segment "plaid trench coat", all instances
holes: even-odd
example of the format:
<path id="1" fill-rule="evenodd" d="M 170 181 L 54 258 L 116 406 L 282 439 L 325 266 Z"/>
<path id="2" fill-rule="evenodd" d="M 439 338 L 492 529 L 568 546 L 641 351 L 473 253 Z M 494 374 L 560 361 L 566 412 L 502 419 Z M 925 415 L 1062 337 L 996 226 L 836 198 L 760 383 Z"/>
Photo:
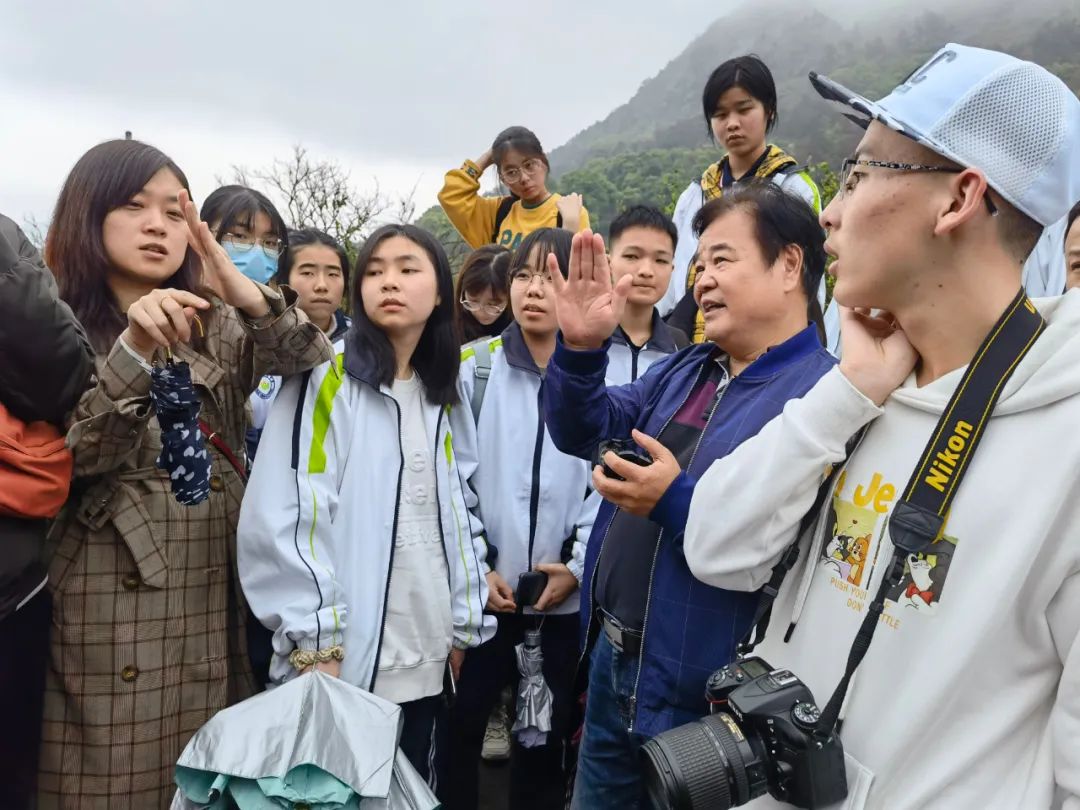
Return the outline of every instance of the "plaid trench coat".
<path id="1" fill-rule="evenodd" d="M 47 678 L 39 785 L 39 810 L 143 810 L 167 807 L 173 793 L 174 766 L 187 741 L 213 714 L 255 692 L 244 640 L 245 605 L 235 570 L 235 533 L 244 486 L 225 456 L 206 443 L 213 456 L 210 498 L 197 506 L 183 506 L 174 501 L 167 476 L 154 465 L 160 449 L 160 432 L 148 394 L 151 379 L 145 368 L 118 342 L 106 356 L 98 356 L 96 385 L 82 396 L 68 440 L 75 457 L 75 486 L 64 515 L 54 528 L 56 547 L 48 575 L 54 599 L 50 665 Z M 173 356 L 189 363 L 202 404 L 201 417 L 242 458 L 249 396 L 264 374 L 292 374 L 329 360 L 333 349 L 326 336 L 295 307 L 295 292 L 263 288 L 272 312 L 256 326 L 234 309 L 219 303 L 203 318 L 205 337 L 199 351 L 180 345 Z"/>

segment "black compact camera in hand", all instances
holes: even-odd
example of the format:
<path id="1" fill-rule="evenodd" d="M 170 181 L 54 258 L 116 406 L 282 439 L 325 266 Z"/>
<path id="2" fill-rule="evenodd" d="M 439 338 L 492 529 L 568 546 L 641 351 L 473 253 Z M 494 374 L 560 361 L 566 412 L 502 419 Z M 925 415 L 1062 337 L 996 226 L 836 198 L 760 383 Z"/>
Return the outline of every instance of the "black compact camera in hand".
<path id="1" fill-rule="evenodd" d="M 653 459 L 638 448 L 632 441 L 612 439 L 600 444 L 598 451 L 598 459 L 597 463 L 601 465 L 605 476 L 617 480 L 623 481 L 625 479 L 609 467 L 604 461 L 604 457 L 607 452 L 614 452 L 619 458 L 640 466 L 648 466 L 653 463 Z"/>
<path id="2" fill-rule="evenodd" d="M 712 807 L 721 810 L 746 803 L 768 791 L 775 799 L 803 808 L 820 808 L 843 800 L 848 795 L 843 748 L 837 733 L 818 729 L 820 713 L 808 688 L 788 670 L 775 670 L 761 658 L 752 657 L 735 662 L 711 675 L 705 693 L 711 713 L 698 721 L 664 732 L 646 743 L 642 750 L 647 790 L 654 807 L 693 810 Z"/>
<path id="3" fill-rule="evenodd" d="M 515 595 L 515 601 L 519 608 L 532 607 L 538 602 L 548 583 L 548 573 L 533 570 L 520 574 Z"/>

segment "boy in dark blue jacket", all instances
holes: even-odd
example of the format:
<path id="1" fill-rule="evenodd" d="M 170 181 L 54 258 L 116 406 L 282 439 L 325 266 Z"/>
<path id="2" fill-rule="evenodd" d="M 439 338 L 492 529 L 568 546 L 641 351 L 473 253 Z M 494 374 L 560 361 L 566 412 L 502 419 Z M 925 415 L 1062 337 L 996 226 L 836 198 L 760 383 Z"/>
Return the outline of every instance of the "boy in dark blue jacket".
<path id="1" fill-rule="evenodd" d="M 695 482 L 704 471 L 779 414 L 788 400 L 803 396 L 835 362 L 822 345 L 808 313 L 825 266 L 823 235 L 812 209 L 769 184 L 755 184 L 706 204 L 697 216 L 699 279 L 693 293 L 704 314 L 707 342 L 683 350 L 655 363 L 634 384 L 606 388 L 607 350 L 628 296 L 628 278 L 612 284 L 602 239 L 587 232 L 574 238 L 569 279 L 555 281 L 560 338 L 546 377 L 545 410 L 551 437 L 561 451 L 595 460 L 600 444 L 609 440 L 631 440 L 653 460 L 641 467 L 607 452 L 602 460 L 622 481 L 594 468 L 593 485 L 604 497 L 587 549 L 582 594 L 583 644 L 590 663 L 589 695 L 573 805 L 584 809 L 640 807 L 643 799 L 637 750 L 648 738 L 705 714 L 704 690 L 709 674 L 733 660 L 735 648 L 751 624 L 759 595 L 721 590 L 694 579 L 682 553 L 682 538 Z M 716 504 L 717 520 L 723 520 L 723 504 Z"/>

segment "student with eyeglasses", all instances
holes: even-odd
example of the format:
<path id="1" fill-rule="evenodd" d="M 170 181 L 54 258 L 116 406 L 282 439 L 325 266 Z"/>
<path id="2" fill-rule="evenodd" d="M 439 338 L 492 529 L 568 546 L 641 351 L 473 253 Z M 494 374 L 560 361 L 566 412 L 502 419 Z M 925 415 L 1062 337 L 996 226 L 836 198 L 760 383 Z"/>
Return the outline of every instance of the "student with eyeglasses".
<path id="1" fill-rule="evenodd" d="M 207 197 L 200 212 L 203 220 L 209 223 L 213 235 L 224 248 L 233 262 L 244 275 L 258 283 L 269 284 L 277 272 L 279 259 L 288 245 L 287 228 L 284 220 L 270 200 L 259 191 L 240 185 L 227 185 L 219 188 Z"/>
<path id="2" fill-rule="evenodd" d="M 441 797 L 447 810 L 476 810 L 479 797 L 479 769 L 491 714 L 507 685 L 516 693 L 520 675 L 514 647 L 523 642 L 526 631 L 540 630 L 544 680 L 551 691 L 551 729 L 543 740 L 515 733 L 509 750 L 508 806 L 520 810 L 562 809 L 566 786 L 566 760 L 563 739 L 571 730 L 575 663 L 577 658 L 579 585 L 587 542 L 599 503 L 589 487 L 590 463 L 558 451 L 546 426 L 542 402 L 547 365 L 555 348 L 558 328 L 551 273 L 568 273 L 572 236 L 564 230 L 547 228 L 532 232 L 514 254 L 509 266 L 509 298 L 514 320 L 500 337 L 466 347 L 461 354 L 460 381 L 464 406 L 452 409 L 455 440 L 476 455 L 461 466 L 469 488 L 476 493 L 486 546 L 484 562 L 488 611 L 498 617 L 495 638 L 466 653 L 449 726 L 453 746 L 449 754 L 447 795 Z M 488 354 L 488 375 L 479 399 L 477 393 L 482 354 Z M 544 589 L 538 595 L 527 583 L 541 580 Z"/>
<path id="3" fill-rule="evenodd" d="M 279 276 L 279 262 L 289 245 L 287 225 L 272 202 L 261 192 L 241 185 L 231 184 L 216 189 L 205 200 L 200 212 L 202 219 L 209 224 L 211 233 L 243 275 L 261 284 L 281 283 Z M 266 374 L 261 376 L 255 390 L 250 393 L 251 418 L 244 435 L 245 462 L 249 469 L 253 462 L 270 407 L 283 379 L 278 374 Z M 245 631 L 248 655 L 257 686 L 261 688 L 267 684 L 271 650 L 268 634 L 251 612 L 245 609 Z M 314 321 L 305 309 L 303 296 L 298 296 L 297 308 Z M 333 343 L 334 336 L 320 325 Z"/>
<path id="4" fill-rule="evenodd" d="M 499 133 L 490 148 L 474 161 L 466 160 L 461 167 L 447 173 L 439 200 L 450 221 L 473 249 L 493 243 L 515 251 L 524 237 L 535 230 L 548 227 L 563 228 L 573 233 L 590 227 L 589 216 L 580 194 L 562 195 L 548 191 L 550 163 L 536 135 L 525 127 L 513 126 Z M 510 191 L 508 196 L 480 196 L 481 175 L 492 165 L 496 166 L 500 182 Z"/>
<path id="5" fill-rule="evenodd" d="M 1021 270 L 1046 229 L 1062 221 L 1080 194 L 1080 100 L 1047 69 L 1002 53 L 949 42 L 886 97 L 874 102 L 819 74 L 809 73 L 814 87 L 830 105 L 866 129 L 840 189 L 821 215 L 843 329 L 841 362 L 745 443 L 717 461 L 700 477 L 690 502 L 682 549 L 693 576 L 715 587 L 752 592 L 769 583 L 775 602 L 754 654 L 798 677 L 824 708 L 816 734 L 840 733 L 849 793 L 843 806 L 863 810 L 1080 807 L 1080 515 L 1076 472 L 1080 456 L 1075 425 L 1080 414 L 1080 297 L 1068 295 L 1029 301 Z M 765 795 L 746 806 L 762 810 L 789 806 Z M 783 584 L 774 575 L 774 564 L 791 549 Z"/>
<path id="6" fill-rule="evenodd" d="M 510 251 L 497 245 L 486 245 L 474 251 L 467 257 L 457 278 L 454 320 L 461 345 L 483 338 L 499 336 L 512 319 L 512 314 L 508 308 L 508 291 L 507 273 L 511 255 Z"/>

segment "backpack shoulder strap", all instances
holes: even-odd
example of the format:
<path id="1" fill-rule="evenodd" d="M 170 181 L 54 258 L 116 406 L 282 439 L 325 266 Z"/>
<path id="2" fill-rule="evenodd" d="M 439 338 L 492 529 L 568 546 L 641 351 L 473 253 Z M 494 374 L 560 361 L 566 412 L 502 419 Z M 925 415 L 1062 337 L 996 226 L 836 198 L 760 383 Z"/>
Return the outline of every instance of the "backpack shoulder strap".
<path id="1" fill-rule="evenodd" d="M 780 167 L 770 176 L 784 176 L 792 174 L 799 174 L 808 171 L 809 167 L 808 165 L 800 165 L 796 163 L 791 163 Z"/>
<path id="2" fill-rule="evenodd" d="M 462 356 L 466 356 L 470 350 L 475 358 L 474 375 L 474 385 L 470 403 L 474 423 L 478 423 L 487 384 L 490 377 L 492 364 L 492 346 L 498 342 L 489 338 L 482 338 L 466 346 Z"/>
<path id="3" fill-rule="evenodd" d="M 498 244 L 501 226 L 503 222 L 509 214 L 514 204 L 518 198 L 512 195 L 502 199 L 497 210 L 492 235 L 492 242 Z"/>

